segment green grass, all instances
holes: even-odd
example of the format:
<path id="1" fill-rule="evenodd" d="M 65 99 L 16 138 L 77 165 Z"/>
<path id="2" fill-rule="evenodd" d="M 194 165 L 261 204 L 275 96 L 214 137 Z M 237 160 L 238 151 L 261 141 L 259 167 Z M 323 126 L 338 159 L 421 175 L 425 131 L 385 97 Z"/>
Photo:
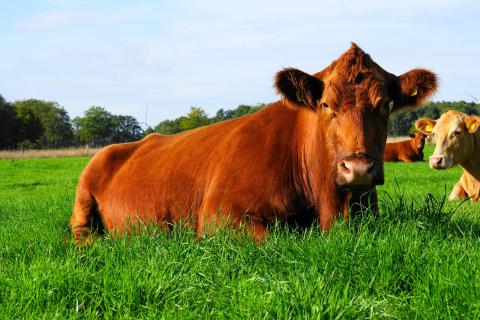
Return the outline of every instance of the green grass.
<path id="1" fill-rule="evenodd" d="M 69 221 L 78 176 L 89 158 L 61 158 L 53 159 L 0 160 L 0 318 L 187 318 L 297 318 L 380 318 L 425 319 L 446 318 L 469 319 L 480 318 L 480 204 L 443 201 L 461 174 L 461 170 L 433 171 L 426 163 L 404 164 L 386 164 L 386 185 L 379 189 L 382 215 L 377 221 L 370 215 L 357 218 L 348 224 L 340 220 L 327 235 L 313 227 L 303 232 L 275 229 L 262 245 L 257 246 L 249 238 L 233 238 L 228 232 L 197 242 L 192 232 L 178 227 L 171 233 L 146 234 L 112 240 L 107 236 L 98 240 L 90 247 L 79 249 L 63 240 L 70 236 Z"/>

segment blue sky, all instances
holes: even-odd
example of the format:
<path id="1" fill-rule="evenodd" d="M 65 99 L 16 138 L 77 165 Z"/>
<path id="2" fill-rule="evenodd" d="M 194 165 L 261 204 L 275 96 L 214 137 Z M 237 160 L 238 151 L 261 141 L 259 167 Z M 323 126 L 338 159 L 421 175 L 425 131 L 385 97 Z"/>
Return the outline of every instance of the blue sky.
<path id="1" fill-rule="evenodd" d="M 273 101 L 277 99 L 272 86 L 273 74 L 284 67 L 295 67 L 310 73 L 320 71 L 349 47 L 351 41 L 356 42 L 388 71 L 398 74 L 419 66 L 430 68 L 439 74 L 441 86 L 434 100 L 473 100 L 466 92 L 480 98 L 480 2 L 459 0 L 351 1 L 281 1 L 275 0 L 245 1 L 124 1 L 54 0 L 22 1 L 2 1 L 0 8 L 0 38 L 1 44 L 0 75 L 0 94 L 10 101 L 31 98 L 56 101 L 68 110 L 72 118 L 82 114 L 90 105 L 101 105 L 113 113 L 134 115 L 142 122 L 148 105 L 148 121 L 150 125 L 185 114 L 191 106 L 201 106 L 211 115 L 220 108 L 234 108 L 238 105 Z"/>

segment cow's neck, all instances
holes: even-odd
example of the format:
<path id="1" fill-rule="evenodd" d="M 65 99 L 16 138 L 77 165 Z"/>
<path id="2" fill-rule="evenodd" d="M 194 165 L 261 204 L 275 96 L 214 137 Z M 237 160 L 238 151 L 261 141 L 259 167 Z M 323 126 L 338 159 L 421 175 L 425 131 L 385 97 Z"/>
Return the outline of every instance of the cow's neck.
<path id="1" fill-rule="evenodd" d="M 411 139 L 410 142 L 410 146 L 411 150 L 415 156 L 420 156 L 420 153 L 417 147 L 417 144 L 415 139 Z"/>
<path id="2" fill-rule="evenodd" d="M 474 144 L 473 149 L 470 153 L 470 155 L 467 161 L 461 164 L 461 167 L 467 172 L 475 178 L 475 179 L 480 180 L 480 131 L 477 130 L 474 134 L 473 136 L 474 140 Z"/>
<path id="3" fill-rule="evenodd" d="M 331 164 L 333 163 L 331 154 L 332 146 L 328 146 L 324 135 L 326 125 L 321 123 L 312 115 L 311 111 L 305 110 L 299 110 L 296 127 L 297 141 L 294 147 L 292 159 L 294 162 L 294 181 L 297 192 L 301 193 L 309 205 L 317 206 L 318 207 L 328 199 L 329 202 L 336 197 L 336 188 L 334 182 L 334 169 Z"/>
<path id="4" fill-rule="evenodd" d="M 422 159 L 422 161 L 424 156 L 423 152 L 423 148 L 421 149 L 418 148 L 418 143 L 415 138 L 410 141 L 411 149 L 413 153 L 417 158 L 418 159 Z"/>

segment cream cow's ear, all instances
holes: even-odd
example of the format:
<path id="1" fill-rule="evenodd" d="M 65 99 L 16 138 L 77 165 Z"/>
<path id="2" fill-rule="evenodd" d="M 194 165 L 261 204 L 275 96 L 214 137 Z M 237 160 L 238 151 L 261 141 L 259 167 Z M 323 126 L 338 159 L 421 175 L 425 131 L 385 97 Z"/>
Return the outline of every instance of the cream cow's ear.
<path id="1" fill-rule="evenodd" d="M 480 125 L 480 116 L 470 115 L 465 120 L 466 127 L 469 132 L 472 133 L 476 132 L 478 128 Z"/>
<path id="2" fill-rule="evenodd" d="M 422 119 L 417 120 L 415 124 L 416 129 L 423 133 L 427 135 L 431 135 L 436 122 L 435 120 L 424 118 L 420 118 Z"/>

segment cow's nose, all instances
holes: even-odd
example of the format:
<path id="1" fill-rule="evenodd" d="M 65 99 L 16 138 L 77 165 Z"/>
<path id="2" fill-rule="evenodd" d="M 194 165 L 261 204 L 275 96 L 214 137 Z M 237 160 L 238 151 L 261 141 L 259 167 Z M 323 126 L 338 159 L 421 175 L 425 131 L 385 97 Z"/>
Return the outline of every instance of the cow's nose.
<path id="1" fill-rule="evenodd" d="M 377 171 L 377 167 L 375 161 L 370 160 L 366 159 L 345 159 L 339 161 L 337 165 L 337 171 L 340 177 L 343 185 L 350 186 L 369 186 L 373 184 Z"/>
<path id="2" fill-rule="evenodd" d="M 443 169 L 445 168 L 446 160 L 444 156 L 438 156 L 432 155 L 431 157 L 430 155 L 429 161 L 430 167 L 436 169 Z"/>

